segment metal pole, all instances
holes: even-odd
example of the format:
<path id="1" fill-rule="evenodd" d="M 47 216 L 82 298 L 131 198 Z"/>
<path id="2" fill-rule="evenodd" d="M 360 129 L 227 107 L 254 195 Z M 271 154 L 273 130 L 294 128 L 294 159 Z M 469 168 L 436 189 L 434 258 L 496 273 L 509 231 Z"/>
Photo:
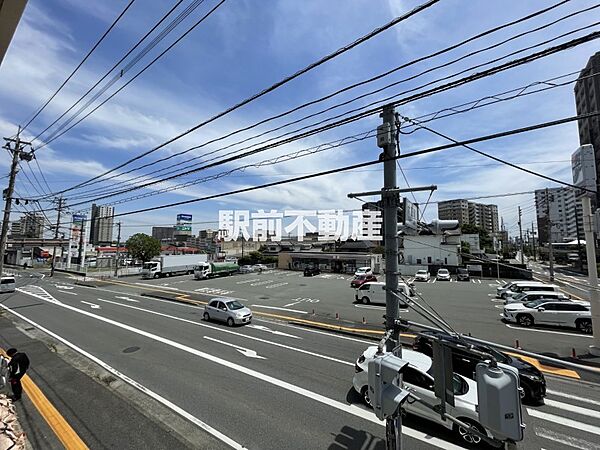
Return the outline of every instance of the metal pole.
<path id="1" fill-rule="evenodd" d="M 588 273 L 590 288 L 590 300 L 592 321 L 593 333 L 593 340 L 589 350 L 594 355 L 600 356 L 600 296 L 598 290 L 598 279 L 595 248 L 594 237 L 594 218 L 591 212 L 591 201 L 589 196 L 585 196 L 581 198 L 583 209 L 583 224 L 585 235 Z"/>
<path id="2" fill-rule="evenodd" d="M 534 261 L 537 261 L 536 253 L 535 238 L 535 234 L 534 223 L 532 220 L 532 227 L 531 231 L 532 235 L 532 252 Z"/>
<path id="3" fill-rule="evenodd" d="M 84 235 L 85 231 L 85 220 L 81 220 L 80 236 L 79 243 L 78 258 L 79 262 L 80 270 L 83 270 L 84 266 L 85 252 L 85 239 Z"/>
<path id="4" fill-rule="evenodd" d="M 550 281 L 554 281 L 554 264 L 553 255 L 552 234 L 551 236 L 552 230 L 552 223 L 550 217 L 550 200 L 548 188 L 545 189 L 546 203 L 546 208 L 547 230 L 548 237 L 549 255 L 549 267 Z"/>
<path id="5" fill-rule="evenodd" d="M 518 208 L 518 217 L 519 217 L 518 221 L 520 237 L 520 248 L 521 264 L 524 264 L 523 240 L 522 225 L 522 213 L 520 205 Z"/>
<path id="6" fill-rule="evenodd" d="M 59 232 L 61 213 L 63 200 L 61 196 L 58 201 L 58 210 L 57 219 L 54 237 L 56 241 L 59 236 Z M 57 248 L 55 243 L 53 247 L 53 254 L 51 268 L 50 277 L 53 277 L 55 269 L 56 258 L 56 254 Z M 61 257 L 62 255 L 62 243 L 61 245 Z"/>
<path id="7" fill-rule="evenodd" d="M 393 106 L 385 106 L 381 115 L 383 122 L 382 130 L 389 137 L 383 148 L 384 168 L 384 183 L 382 194 L 384 229 L 385 262 L 386 272 L 385 276 L 386 288 L 386 330 L 391 330 L 391 339 L 387 340 L 386 348 L 388 352 L 397 347 L 396 356 L 401 357 L 401 349 L 398 329 L 395 323 L 399 317 L 399 305 L 398 298 L 395 294 L 398 290 L 398 250 L 397 227 L 397 215 L 399 203 L 399 196 L 397 192 L 388 192 L 397 188 L 396 183 L 396 162 L 394 158 L 397 154 L 396 131 L 396 118 Z M 387 450 L 400 450 L 402 446 L 402 425 L 401 414 L 396 414 L 398 416 L 386 419 L 386 444 Z M 400 374 L 398 380 L 399 386 L 403 385 Z"/>
<path id="8" fill-rule="evenodd" d="M 574 207 L 575 211 L 575 219 L 577 238 L 578 260 L 578 264 L 579 268 L 583 273 L 583 262 L 582 249 L 580 239 L 580 230 L 578 217 L 576 203 Z"/>
<path id="9" fill-rule="evenodd" d="M 118 231 L 117 246 L 116 253 L 115 270 L 115 274 L 114 272 L 115 277 L 118 277 L 119 257 L 119 252 L 121 233 L 121 222 L 118 222 Z"/>
<path id="10" fill-rule="evenodd" d="M 10 175 L 8 189 L 6 193 L 5 205 L 0 238 L 0 276 L 2 273 L 5 255 L 5 249 L 7 241 L 11 207 L 12 205 L 12 198 L 17 170 L 19 153 L 20 151 L 20 127 L 16 137 L 14 150 L 9 148 L 13 155 L 10 172 Z"/>

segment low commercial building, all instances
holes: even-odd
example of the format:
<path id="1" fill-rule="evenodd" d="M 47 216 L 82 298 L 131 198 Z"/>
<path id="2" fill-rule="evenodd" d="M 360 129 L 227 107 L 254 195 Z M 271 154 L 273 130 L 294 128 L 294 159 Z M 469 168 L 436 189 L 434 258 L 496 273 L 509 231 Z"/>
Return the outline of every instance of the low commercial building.
<path id="1" fill-rule="evenodd" d="M 444 234 L 432 235 L 405 236 L 403 239 L 403 263 L 409 265 L 457 266 L 461 264 L 460 251 L 460 245 L 461 235 L 448 235 Z"/>
<path id="2" fill-rule="evenodd" d="M 290 270 L 302 270 L 307 267 L 319 267 L 322 272 L 344 273 L 353 274 L 358 267 L 371 267 L 374 273 L 380 273 L 383 271 L 382 260 L 382 255 L 369 253 L 353 253 L 331 252 L 308 252 L 283 252 L 279 253 L 278 264 L 278 268 Z"/>

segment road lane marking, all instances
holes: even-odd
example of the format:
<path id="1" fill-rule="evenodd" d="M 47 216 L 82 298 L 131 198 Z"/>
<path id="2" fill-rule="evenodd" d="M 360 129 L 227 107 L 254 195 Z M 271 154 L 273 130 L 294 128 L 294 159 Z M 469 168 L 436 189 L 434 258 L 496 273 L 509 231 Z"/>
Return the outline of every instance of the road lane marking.
<path id="1" fill-rule="evenodd" d="M 102 367 L 127 383 L 170 409 L 236 450 L 246 450 L 246 448 L 180 407 L 109 365 L 107 363 L 55 333 L 31 320 L 23 315 L 0 303 L 0 307 L 6 310 L 64 344 Z M 72 307 L 68 308 L 85 314 L 85 312 Z M 78 448 L 82 450 L 88 448 L 84 446 Z M 100 317 L 88 312 L 93 317 Z M 76 447 L 70 447 L 74 450 Z M 29 376 L 25 375 L 24 379 Z"/>
<path id="2" fill-rule="evenodd" d="M 129 297 L 125 296 L 115 296 L 116 299 L 120 299 L 131 302 L 139 303 L 139 300 L 133 299 Z"/>
<path id="3" fill-rule="evenodd" d="M 600 445 L 578 438 L 570 436 L 565 435 L 543 427 L 535 426 L 535 432 L 537 436 L 542 438 L 547 439 L 560 444 L 582 450 L 600 450 Z"/>
<path id="4" fill-rule="evenodd" d="M 256 307 L 263 308 L 279 310 L 304 314 L 306 314 L 309 312 L 302 310 L 288 309 L 288 308 L 263 305 L 253 304 L 252 307 Z"/>
<path id="5" fill-rule="evenodd" d="M 162 285 L 155 285 L 147 283 L 137 282 L 136 282 L 133 284 L 144 286 L 155 288 L 156 288 L 179 291 L 180 289 L 172 287 L 170 287 Z M 109 281 L 112 282 L 114 281 Z M 126 283 L 121 283 L 124 284 Z"/>
<path id="6" fill-rule="evenodd" d="M 585 398 L 570 394 L 560 392 L 549 389 L 546 390 L 547 394 L 548 394 L 565 398 L 576 401 L 581 402 L 587 403 L 595 405 L 600 406 L 600 401 L 592 400 L 588 398 Z"/>
<path id="7" fill-rule="evenodd" d="M 90 302 L 84 301 L 80 301 L 81 303 L 89 305 L 92 309 L 99 309 L 101 308 L 100 305 L 95 304 Z M 97 300 L 101 300 L 103 299 L 99 299 Z"/>
<path id="8" fill-rule="evenodd" d="M 284 323 L 279 323 L 278 326 L 282 326 L 291 328 L 305 332 L 307 332 L 329 336 L 338 339 L 353 341 L 358 343 L 370 345 L 374 345 L 377 341 L 370 341 L 363 339 L 355 338 L 339 334 L 336 334 L 324 331 L 317 330 L 293 325 Z M 261 321 L 267 323 L 273 323 L 264 319 L 253 319 L 256 321 Z"/>
<path id="9" fill-rule="evenodd" d="M 273 334 L 292 338 L 297 339 L 302 339 L 301 337 L 293 335 L 276 330 L 274 330 L 268 327 L 260 325 L 252 324 L 248 324 L 247 327 L 255 329 Z"/>
<path id="10" fill-rule="evenodd" d="M 600 419 L 600 411 L 593 410 L 561 402 L 549 399 L 545 399 L 545 404 L 550 407 L 556 408 L 593 418 Z"/>
<path id="11" fill-rule="evenodd" d="M 509 355 L 520 359 L 525 361 L 535 366 L 539 370 L 545 373 L 563 376 L 570 378 L 580 379 L 579 375 L 576 371 L 568 369 L 559 368 L 545 365 L 541 363 L 538 359 L 531 357 L 526 356 L 511 352 L 504 352 Z"/>
<path id="12" fill-rule="evenodd" d="M 61 294 L 73 295 L 77 296 L 78 294 L 74 292 L 65 291 L 61 291 Z"/>
<path id="13" fill-rule="evenodd" d="M 266 289 L 270 289 L 284 286 L 290 284 L 286 282 L 278 282 L 280 283 L 272 284 L 265 286 Z"/>
<path id="14" fill-rule="evenodd" d="M 568 418 L 547 413 L 531 408 L 527 408 L 527 411 L 530 416 L 568 427 L 594 434 L 600 435 L 600 427 L 573 420 Z"/>
<path id="15" fill-rule="evenodd" d="M 593 336 L 591 335 L 573 333 L 541 329 L 535 329 L 505 324 L 505 326 L 509 328 L 522 330 L 525 331 L 544 333 L 557 334 L 587 338 L 593 338 Z"/>
<path id="16" fill-rule="evenodd" d="M 172 340 L 99 315 L 64 304 L 58 303 L 57 305 L 64 308 L 150 339 L 191 354 L 206 360 L 239 372 L 320 403 L 346 413 L 384 427 L 385 423 L 376 418 L 373 412 L 364 410 L 354 405 L 350 405 L 317 393 L 269 375 L 223 359 Z M 449 450 L 462 450 L 462 448 L 446 441 L 408 427 L 404 426 L 403 433 L 408 436 L 439 448 Z M 34 323 L 4 305 L 0 304 L 2 308 L 6 309 L 33 324 Z M 45 331 L 41 327 L 35 324 L 40 330 Z M 239 448 L 244 448 L 232 441 Z M 230 441 L 226 436 L 221 435 Z"/>
<path id="17" fill-rule="evenodd" d="M 266 359 L 268 358 L 258 355 L 256 351 L 249 349 L 245 348 L 241 346 L 223 341 L 207 336 L 203 336 L 205 339 L 225 345 L 233 348 L 245 356 L 250 358 L 259 359 Z"/>

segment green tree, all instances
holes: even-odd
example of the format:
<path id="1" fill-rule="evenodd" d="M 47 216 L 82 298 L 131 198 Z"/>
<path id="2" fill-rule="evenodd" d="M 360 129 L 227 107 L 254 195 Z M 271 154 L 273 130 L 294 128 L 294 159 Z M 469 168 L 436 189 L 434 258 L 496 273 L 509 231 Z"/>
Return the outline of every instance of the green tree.
<path id="1" fill-rule="evenodd" d="M 470 244 L 469 242 L 461 241 L 461 250 L 460 250 L 462 254 L 469 254 L 471 253 L 470 248 Z"/>
<path id="2" fill-rule="evenodd" d="M 132 258 L 141 260 L 142 262 L 146 262 L 159 255 L 161 250 L 161 246 L 160 241 L 150 236 L 143 233 L 138 233 L 133 235 L 127 240 L 125 244 L 128 250 L 128 252 Z"/>
<path id="3" fill-rule="evenodd" d="M 385 254 L 385 247 L 383 246 L 377 246 L 373 248 L 372 251 L 373 254 Z"/>

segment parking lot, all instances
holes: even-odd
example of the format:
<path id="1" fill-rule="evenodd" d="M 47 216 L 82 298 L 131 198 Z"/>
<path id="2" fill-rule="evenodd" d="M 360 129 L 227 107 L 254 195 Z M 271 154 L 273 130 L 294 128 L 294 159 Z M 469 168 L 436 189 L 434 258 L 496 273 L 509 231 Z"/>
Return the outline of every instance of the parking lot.
<path id="1" fill-rule="evenodd" d="M 195 280 L 190 276 L 181 276 L 168 279 L 148 280 L 139 280 L 139 286 L 160 286 L 165 289 L 201 293 L 210 296 L 224 296 L 237 298 L 256 311 L 293 315 L 314 313 L 316 317 L 338 318 L 373 324 L 382 324 L 385 311 L 385 303 L 363 304 L 355 301 L 355 289 L 350 287 L 351 275 L 325 273 L 311 277 L 304 277 L 300 271 L 267 270 L 262 272 L 255 272 L 205 280 Z M 449 281 L 437 281 L 433 278 L 427 282 L 415 282 L 415 289 L 447 322 L 459 332 L 468 333 L 480 338 L 512 346 L 519 344 L 523 349 L 562 356 L 570 356 L 573 349 L 580 354 L 586 351 L 590 337 L 575 330 L 546 327 L 523 328 L 513 324 L 507 324 L 501 321 L 503 302 L 495 297 L 496 287 L 506 280 L 484 279 L 457 282 L 454 277 Z M 401 310 L 402 317 L 415 322 L 428 323 L 412 310 Z M 405 281 L 412 282 L 412 277 L 407 277 Z M 378 281 L 385 280 L 379 275 Z"/>

